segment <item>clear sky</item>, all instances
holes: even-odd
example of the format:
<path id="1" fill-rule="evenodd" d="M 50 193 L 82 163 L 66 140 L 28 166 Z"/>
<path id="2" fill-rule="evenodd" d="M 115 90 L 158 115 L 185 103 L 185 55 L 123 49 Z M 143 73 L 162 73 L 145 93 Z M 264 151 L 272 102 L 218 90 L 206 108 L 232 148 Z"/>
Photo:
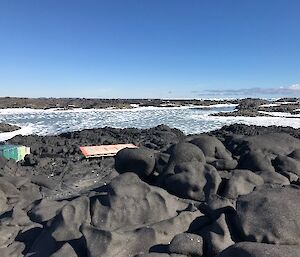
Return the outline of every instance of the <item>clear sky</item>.
<path id="1" fill-rule="evenodd" d="M 239 96 L 300 96 L 300 0 L 34 0 L 0 0 L 0 96 L 57 97 L 156 98 L 194 98 Z"/>

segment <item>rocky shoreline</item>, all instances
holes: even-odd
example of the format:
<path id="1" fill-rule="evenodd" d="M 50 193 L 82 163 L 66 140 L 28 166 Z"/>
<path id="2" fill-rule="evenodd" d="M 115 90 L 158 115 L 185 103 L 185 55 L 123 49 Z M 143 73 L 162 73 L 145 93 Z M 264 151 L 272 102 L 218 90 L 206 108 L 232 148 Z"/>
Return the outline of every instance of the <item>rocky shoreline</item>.
<path id="1" fill-rule="evenodd" d="M 44 109 L 48 109 L 57 108 L 67 110 L 79 108 L 86 109 L 95 109 L 114 108 L 118 109 L 129 108 L 134 108 L 134 106 L 145 107 L 149 106 L 160 107 L 175 107 L 195 105 L 196 106 L 207 106 L 217 104 L 232 103 L 236 104 L 239 100 L 210 100 L 184 99 L 180 100 L 174 99 L 167 100 L 161 99 L 104 99 L 72 98 L 28 98 L 6 97 L 0 97 L 0 109 L 13 108 L 21 108 Z"/>
<path id="2" fill-rule="evenodd" d="M 0 123 L 0 133 L 11 132 L 21 129 L 19 126 L 9 124 L 5 123 Z"/>
<path id="3" fill-rule="evenodd" d="M 240 117 L 238 116 L 249 117 L 258 117 L 262 116 L 269 117 L 276 115 L 277 112 L 281 112 L 293 115 L 300 113 L 300 98 L 285 98 L 279 99 L 275 101 L 270 101 L 259 99 L 254 99 L 250 98 L 248 99 L 244 99 L 240 100 L 237 107 L 235 111 L 231 112 L 222 112 L 214 114 L 211 114 L 211 116 Z"/>
<path id="4" fill-rule="evenodd" d="M 7 142 L 31 146 L 32 153 L 19 163 L 0 158 L 0 256 L 23 256 L 118 257 L 132 256 L 139 257 L 179 257 L 196 256 L 212 257 L 279 256 L 277 257 L 300 256 L 300 180 L 300 130 L 287 127 L 260 127 L 235 124 L 206 134 L 194 135 L 185 135 L 180 131 L 163 125 L 145 130 L 104 128 L 65 133 L 58 136 L 16 136 Z M 116 143 L 135 143 L 139 149 L 125 149 L 119 152 L 116 157 L 85 159 L 80 152 L 79 146 L 86 145 L 115 144 Z"/>
<path id="5" fill-rule="evenodd" d="M 215 116 L 236 117 L 240 116 L 249 117 L 274 116 L 272 113 L 280 112 L 289 113 L 293 115 L 300 113 L 300 98 L 283 98 L 271 101 L 257 98 L 253 98 L 220 100 L 174 99 L 165 100 L 167 99 L 96 99 L 74 98 L 26 98 L 2 97 L 0 100 L 0 109 L 13 108 L 20 108 L 43 109 L 75 110 L 79 108 L 86 109 L 129 109 L 139 107 L 176 107 L 189 106 L 202 108 L 220 104 L 236 104 L 237 106 L 234 112 L 221 112 L 210 115 Z"/>

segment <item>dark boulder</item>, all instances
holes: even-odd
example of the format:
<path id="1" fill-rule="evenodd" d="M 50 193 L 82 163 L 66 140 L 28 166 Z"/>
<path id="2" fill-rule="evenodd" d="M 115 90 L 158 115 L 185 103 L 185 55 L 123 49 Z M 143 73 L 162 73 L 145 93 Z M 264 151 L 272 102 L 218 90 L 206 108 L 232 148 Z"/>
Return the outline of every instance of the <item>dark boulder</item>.
<path id="1" fill-rule="evenodd" d="M 174 174 L 169 175 L 165 178 L 164 183 L 168 191 L 177 195 L 184 198 L 188 198 L 200 201 L 207 199 L 211 194 L 216 194 L 220 183 L 221 183 L 221 179 L 216 169 L 212 166 L 208 164 L 204 164 L 200 162 L 194 161 L 180 164 L 175 166 L 174 170 Z"/>
<path id="2" fill-rule="evenodd" d="M 234 244 L 234 242 L 231 235 L 231 232 L 227 223 L 225 214 L 221 214 L 220 217 L 211 224 L 199 232 L 199 234 L 203 237 L 206 256 L 211 257 L 215 256 L 219 253 L 221 252 L 228 247 Z"/>
<path id="3" fill-rule="evenodd" d="M 281 173 L 284 172 L 288 172 L 293 173 L 299 177 L 300 175 L 300 160 L 298 160 L 288 156 L 279 155 L 274 159 L 273 163 L 277 172 Z"/>
<path id="4" fill-rule="evenodd" d="M 133 172 L 137 174 L 142 177 L 148 176 L 152 174 L 154 170 L 155 164 L 155 159 L 154 152 L 151 151 L 145 148 L 126 148 L 120 151 L 119 151 L 115 157 L 115 166 L 116 170 L 120 173 L 131 172 Z"/>
<path id="5" fill-rule="evenodd" d="M 293 152 L 288 155 L 290 157 L 296 160 L 300 161 L 300 149 L 297 149 L 293 151 Z"/>
<path id="6" fill-rule="evenodd" d="M 272 171 L 274 172 L 275 170 L 272 164 L 271 156 L 269 155 L 264 154 L 261 150 L 257 150 L 248 152 L 242 154 L 239 160 L 239 166 L 238 164 L 239 169 L 247 169 L 253 171 L 262 171 L 260 170 Z"/>
<path id="7" fill-rule="evenodd" d="M 78 257 L 78 256 L 72 247 L 69 243 L 65 243 L 61 248 L 50 256 L 51 257 Z"/>
<path id="8" fill-rule="evenodd" d="M 263 178 L 256 174 L 248 170 L 233 170 L 231 173 L 233 174 L 227 182 L 224 191 L 224 195 L 222 196 L 232 199 L 236 199 L 238 196 L 247 194 L 253 191 L 253 190 L 256 186 L 260 186 L 264 184 L 264 182 Z"/>
<path id="9" fill-rule="evenodd" d="M 85 239 L 87 247 L 87 256 L 92 257 L 96 257 L 103 256 L 107 257 L 126 256 L 134 256 L 140 253 L 148 252 L 151 247 L 156 244 L 156 240 L 155 233 L 152 228 L 146 228 L 138 229 L 130 231 L 107 231 L 103 230 L 90 226 L 83 226 L 81 229 Z"/>
<path id="10" fill-rule="evenodd" d="M 202 257 L 203 255 L 203 240 L 201 236 L 195 234 L 189 233 L 183 233 L 175 236 L 168 247 L 169 252 L 171 253 L 187 255 L 187 256 Z"/>
<path id="11" fill-rule="evenodd" d="M 177 199 L 177 197 L 171 195 L 162 188 L 151 186 L 144 182 L 134 173 L 124 173 L 113 179 L 104 192 L 104 197 L 98 197 L 92 200 L 91 205 L 92 225 L 99 228 L 107 230 L 126 229 L 128 230 L 139 226 L 143 226 L 172 218 L 178 215 L 177 211 L 184 210 L 187 206 L 187 204 Z"/>
<path id="12" fill-rule="evenodd" d="M 237 225 L 241 231 L 243 240 L 276 244 L 300 244 L 300 229 L 299 231 L 300 223 L 300 191 L 299 187 L 291 186 L 282 187 L 278 186 L 265 186 L 258 189 L 247 195 L 240 196 L 237 201 L 236 205 L 237 215 Z"/>
<path id="13" fill-rule="evenodd" d="M 22 165 L 27 166 L 33 166 L 37 165 L 38 161 L 36 157 L 37 156 L 35 156 L 32 154 L 27 154 L 29 155 L 25 155 L 24 160 L 23 159 Z"/>
<path id="14" fill-rule="evenodd" d="M 268 171 L 256 171 L 255 173 L 263 178 L 265 184 L 272 184 L 285 185 L 289 185 L 290 183 L 289 179 L 282 175 L 276 172 Z"/>
<path id="15" fill-rule="evenodd" d="M 204 135 L 198 136 L 189 142 L 199 147 L 203 152 L 206 158 L 207 162 L 211 164 L 217 168 L 218 169 L 234 169 L 237 165 L 237 161 L 233 159 L 230 151 L 228 151 L 220 140 L 213 136 Z"/>
<path id="16" fill-rule="evenodd" d="M 192 162 L 196 161 L 197 162 L 205 163 L 206 161 L 205 157 L 201 149 L 193 144 L 185 142 L 181 142 L 179 143 L 174 145 L 170 147 L 167 151 L 168 154 L 170 154 L 170 158 L 166 170 L 166 174 L 174 174 L 174 169 L 177 164 Z"/>
<path id="17" fill-rule="evenodd" d="M 226 249 L 216 257 L 300 257 L 300 246 L 296 245 L 279 245 L 259 243 L 249 242 L 241 242 L 233 245 Z"/>

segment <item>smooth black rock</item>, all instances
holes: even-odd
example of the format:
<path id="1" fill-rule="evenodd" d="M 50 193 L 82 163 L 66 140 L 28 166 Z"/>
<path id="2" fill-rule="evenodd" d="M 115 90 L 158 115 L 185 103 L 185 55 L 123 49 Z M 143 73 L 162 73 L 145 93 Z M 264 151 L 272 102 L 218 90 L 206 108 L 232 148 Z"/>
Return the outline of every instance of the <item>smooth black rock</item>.
<path id="1" fill-rule="evenodd" d="M 213 136 L 203 135 L 196 137 L 189 142 L 193 144 L 194 144 L 200 148 L 203 152 L 208 163 L 212 164 L 214 166 L 218 169 L 224 170 L 225 169 L 234 169 L 237 165 L 237 161 L 232 158 L 232 155 L 230 151 L 228 151 L 220 140 Z"/>
<path id="2" fill-rule="evenodd" d="M 234 170 L 232 171 L 231 172 L 232 176 L 230 178 L 227 182 L 224 191 L 223 196 L 231 199 L 235 199 L 239 196 L 241 195 L 245 195 L 253 191 L 253 190 L 256 186 L 260 186 L 264 184 L 264 182 L 263 178 L 256 174 L 248 170 Z"/>
<path id="3" fill-rule="evenodd" d="M 179 143 L 174 145 L 170 147 L 167 151 L 167 153 L 171 155 L 170 156 L 166 173 L 168 174 L 170 173 L 174 173 L 174 167 L 178 164 L 197 161 L 198 162 L 205 163 L 206 161 L 205 157 L 201 149 L 193 144 L 185 142 L 181 142 Z"/>
<path id="4" fill-rule="evenodd" d="M 242 240 L 275 244 L 300 244 L 300 229 L 299 231 L 300 223 L 300 191 L 299 187 L 291 186 L 282 187 L 278 186 L 261 187 L 247 195 L 240 196 L 237 201 L 236 205 L 237 215 L 237 224 L 242 234 Z"/>
<path id="5" fill-rule="evenodd" d="M 155 165 L 155 159 L 154 152 L 151 151 L 145 148 L 126 148 L 120 151 L 119 151 L 115 157 L 115 166 L 116 170 L 120 173 L 131 172 L 133 172 L 137 174 L 142 177 L 145 177 L 150 175 L 153 173 Z"/>
<path id="6" fill-rule="evenodd" d="M 174 174 L 169 175 L 165 178 L 164 183 L 168 191 L 174 193 L 174 194 L 184 198 L 188 198 L 200 201 L 204 201 L 206 199 L 212 194 L 216 194 L 220 183 L 221 183 L 221 179 L 216 169 L 212 166 L 208 164 L 204 164 L 200 162 L 195 161 L 191 162 L 182 163 L 174 167 Z"/>
<path id="7" fill-rule="evenodd" d="M 189 256 L 202 257 L 203 255 L 203 240 L 201 236 L 195 234 L 187 233 L 183 233 L 175 236 L 168 247 L 168 249 L 170 253 L 181 254 Z"/>
<path id="8" fill-rule="evenodd" d="M 233 245 L 228 248 L 218 255 L 216 256 L 219 257 L 299 257 L 300 255 L 300 246 L 298 245 L 279 245 L 259 243 L 247 242 L 241 242 Z"/>
<path id="9" fill-rule="evenodd" d="M 276 171 L 280 173 L 284 172 L 288 172 L 293 173 L 299 177 L 300 175 L 300 160 L 298 160 L 288 156 L 279 155 L 274 159 L 273 164 L 275 167 Z"/>
<path id="10" fill-rule="evenodd" d="M 219 253 L 221 252 L 228 247 L 234 244 L 229 228 L 227 223 L 225 214 L 221 214 L 219 218 L 214 222 L 210 225 L 206 227 L 198 233 L 203 236 L 206 255 L 206 256 L 211 257 L 215 256 Z"/>

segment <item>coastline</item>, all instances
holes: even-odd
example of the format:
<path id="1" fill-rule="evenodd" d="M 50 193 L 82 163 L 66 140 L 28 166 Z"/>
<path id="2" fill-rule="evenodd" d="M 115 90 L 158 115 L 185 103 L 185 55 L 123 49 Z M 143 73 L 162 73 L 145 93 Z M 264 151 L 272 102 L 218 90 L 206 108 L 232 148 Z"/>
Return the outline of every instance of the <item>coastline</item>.
<path id="1" fill-rule="evenodd" d="M 219 245 L 221 239 L 222 245 L 217 252 L 220 253 L 231 245 L 239 245 L 241 241 L 255 248 L 265 236 L 275 237 L 282 242 L 297 242 L 297 227 L 299 223 L 299 196 L 300 184 L 298 167 L 300 163 L 300 129 L 281 127 L 261 127 L 234 124 L 212 132 L 193 135 L 186 135 L 177 129 L 172 129 L 163 125 L 148 129 L 122 129 L 110 128 L 92 129 L 65 133 L 54 136 L 16 136 L 7 143 L 31 146 L 31 154 L 26 156 L 24 160 L 17 163 L 0 158 L 0 184 L 2 189 L 0 214 L 5 215 L 5 222 L 0 224 L 1 230 L 9 231 L 11 236 L 0 251 L 18 251 L 19 256 L 34 254 L 41 256 L 50 256 L 61 252 L 62 246 L 66 256 L 85 256 L 86 252 L 94 251 L 96 256 L 102 255 L 113 256 L 115 252 L 123 251 L 130 252 L 132 256 L 137 256 L 142 251 L 156 253 L 156 245 L 167 245 L 157 252 L 165 256 L 186 249 L 175 242 L 179 236 L 182 246 L 190 243 L 191 234 L 198 245 L 189 249 L 189 253 L 195 249 L 201 251 L 205 244 Z M 139 149 L 124 149 L 114 157 L 85 159 L 78 148 L 82 145 L 111 144 L 118 143 L 134 143 Z M 244 233 L 235 234 L 235 225 L 246 230 L 257 243 L 249 242 Z M 212 241 L 205 233 L 214 233 L 216 227 L 227 233 L 218 234 L 218 240 Z M 254 209 L 244 209 L 240 206 L 245 202 Z M 234 218 L 238 223 L 232 223 L 226 217 Z M 270 227 L 282 232 L 278 236 Z M 77 248 L 64 246 L 72 245 L 75 240 Z M 128 238 L 133 243 L 127 244 Z M 291 162 L 298 166 L 290 166 Z M 173 250 L 175 246 L 180 250 Z"/>
<path id="2" fill-rule="evenodd" d="M 164 123 L 172 127 L 176 127 L 182 130 L 186 133 L 199 133 L 221 128 L 222 126 L 237 123 L 241 123 L 251 125 L 260 125 L 269 126 L 276 125 L 283 126 L 300 127 L 300 115 L 296 114 L 277 112 L 273 112 L 273 108 L 275 104 L 263 104 L 264 108 L 271 108 L 267 111 L 260 111 L 261 100 L 244 99 L 239 105 L 226 103 L 205 106 L 189 105 L 177 107 L 171 107 L 145 106 L 141 107 L 136 105 L 132 108 L 125 108 L 119 109 L 113 108 L 91 109 L 85 109 L 77 108 L 68 110 L 55 108 L 51 109 L 11 108 L 0 109 L 0 118 L 3 117 L 2 122 L 17 125 L 23 129 L 12 132 L 0 133 L 0 141 L 6 140 L 18 134 L 28 135 L 33 133 L 40 135 L 56 135 L 63 132 L 80 130 L 88 128 L 96 128 L 108 126 L 122 128 L 134 127 L 141 128 L 149 128 Z M 295 104 L 293 108 L 298 108 Z M 278 102 L 276 106 L 278 109 Z"/>

